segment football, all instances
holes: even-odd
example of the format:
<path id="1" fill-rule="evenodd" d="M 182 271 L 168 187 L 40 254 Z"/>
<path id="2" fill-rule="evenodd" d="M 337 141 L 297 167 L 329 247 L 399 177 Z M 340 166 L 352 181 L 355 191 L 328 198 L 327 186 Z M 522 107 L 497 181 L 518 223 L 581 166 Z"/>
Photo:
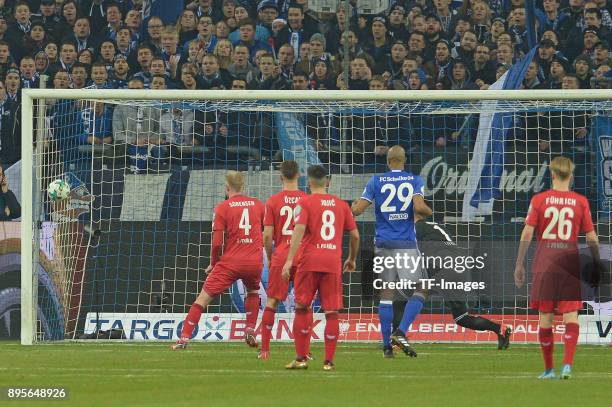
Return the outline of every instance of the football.
<path id="1" fill-rule="evenodd" d="M 61 179 L 57 179 L 50 183 L 48 187 L 48 197 L 53 201 L 62 200 L 68 198 L 70 193 L 70 185 L 65 181 Z"/>

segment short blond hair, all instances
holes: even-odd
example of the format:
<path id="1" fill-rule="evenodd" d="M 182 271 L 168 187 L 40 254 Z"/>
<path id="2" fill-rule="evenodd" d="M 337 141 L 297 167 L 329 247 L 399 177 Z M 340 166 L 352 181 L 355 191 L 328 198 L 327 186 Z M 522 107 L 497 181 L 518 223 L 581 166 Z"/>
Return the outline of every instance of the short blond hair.
<path id="1" fill-rule="evenodd" d="M 225 178 L 227 186 L 233 191 L 237 192 L 241 192 L 244 186 L 245 182 L 244 175 L 240 172 L 231 170 L 226 173 Z"/>
<path id="2" fill-rule="evenodd" d="M 162 35 L 171 35 L 174 37 L 178 38 L 179 36 L 178 30 L 176 26 L 172 25 L 168 25 L 167 27 L 166 25 L 162 31 Z"/>
<path id="3" fill-rule="evenodd" d="M 549 166 L 551 173 L 556 175 L 560 180 L 565 180 L 569 179 L 572 175 L 574 170 L 574 165 L 571 159 L 563 156 L 556 156 L 551 162 Z"/>

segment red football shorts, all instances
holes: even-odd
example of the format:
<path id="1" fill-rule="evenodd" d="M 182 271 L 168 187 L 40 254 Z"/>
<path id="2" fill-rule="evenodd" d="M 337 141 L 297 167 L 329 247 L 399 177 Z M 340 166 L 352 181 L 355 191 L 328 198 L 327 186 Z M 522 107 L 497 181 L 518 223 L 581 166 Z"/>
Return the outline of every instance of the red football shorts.
<path id="1" fill-rule="evenodd" d="M 291 267 L 290 281 L 285 281 L 282 277 L 282 266 L 276 266 L 272 265 L 269 271 L 268 280 L 268 286 L 266 292 L 268 297 L 271 297 L 281 301 L 283 301 L 287 299 L 289 288 L 289 283 L 294 280 L 296 272 L 297 267 Z"/>
<path id="2" fill-rule="evenodd" d="M 581 284 L 580 279 L 576 276 L 568 273 L 546 272 L 534 272 L 532 279 L 531 308 L 539 310 L 540 312 L 549 313 L 557 312 L 561 314 L 576 311 L 582 309 L 581 288 Z"/>
<path id="3" fill-rule="evenodd" d="M 564 301 L 542 300 L 531 300 L 531 308 L 536 309 L 540 312 L 545 313 L 555 313 L 562 314 L 577 311 L 582 309 L 582 301 Z"/>
<path id="4" fill-rule="evenodd" d="M 322 308 L 326 311 L 336 311 L 343 308 L 342 289 L 342 275 L 338 273 L 331 273 L 304 271 L 298 271 L 295 276 L 295 280 L 294 284 L 295 290 L 295 302 L 303 305 L 310 306 L 318 290 Z"/>
<path id="5" fill-rule="evenodd" d="M 216 264 L 204 283 L 203 289 L 209 296 L 214 297 L 223 293 L 236 281 L 240 279 L 249 291 L 255 290 L 259 290 L 262 268 L 261 266 L 243 266 L 231 265 L 221 261 Z"/>

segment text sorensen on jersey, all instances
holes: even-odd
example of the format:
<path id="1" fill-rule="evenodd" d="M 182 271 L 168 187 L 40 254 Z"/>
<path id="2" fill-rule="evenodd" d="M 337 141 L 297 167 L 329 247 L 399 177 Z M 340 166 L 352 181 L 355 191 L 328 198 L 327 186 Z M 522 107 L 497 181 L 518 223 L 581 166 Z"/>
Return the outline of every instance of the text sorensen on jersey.
<path id="1" fill-rule="evenodd" d="M 231 201 L 233 202 L 229 202 L 229 206 L 232 207 L 241 207 L 254 206 L 256 202 L 252 201 Z"/>

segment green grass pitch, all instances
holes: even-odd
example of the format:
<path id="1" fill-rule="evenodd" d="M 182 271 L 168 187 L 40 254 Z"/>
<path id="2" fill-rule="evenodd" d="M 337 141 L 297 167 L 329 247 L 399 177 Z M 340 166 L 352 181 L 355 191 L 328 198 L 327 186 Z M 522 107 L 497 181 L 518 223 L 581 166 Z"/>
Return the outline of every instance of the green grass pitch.
<path id="1" fill-rule="evenodd" d="M 573 377 L 570 381 L 540 381 L 535 378 L 542 370 L 539 347 L 531 345 L 512 345 L 508 351 L 497 351 L 493 344 L 415 344 L 419 357 L 411 359 L 399 353 L 393 360 L 383 359 L 378 344 L 340 344 L 337 351 L 335 372 L 322 371 L 323 344 L 313 344 L 314 360 L 307 371 L 287 371 L 282 367 L 293 357 L 293 347 L 290 343 L 272 344 L 271 360 L 261 361 L 256 358 L 257 353 L 242 343 L 193 343 L 187 351 L 171 352 L 169 343 L 63 343 L 23 347 L 15 342 L 0 342 L 0 386 L 66 386 L 70 391 L 68 401 L 29 401 L 0 402 L 0 406 L 19 406 L 178 406 L 382 406 L 571 406 L 575 407 L 609 405 L 612 392 L 612 348 L 590 346 L 578 346 Z M 555 359 L 559 365 L 564 346 L 556 345 Z"/>

